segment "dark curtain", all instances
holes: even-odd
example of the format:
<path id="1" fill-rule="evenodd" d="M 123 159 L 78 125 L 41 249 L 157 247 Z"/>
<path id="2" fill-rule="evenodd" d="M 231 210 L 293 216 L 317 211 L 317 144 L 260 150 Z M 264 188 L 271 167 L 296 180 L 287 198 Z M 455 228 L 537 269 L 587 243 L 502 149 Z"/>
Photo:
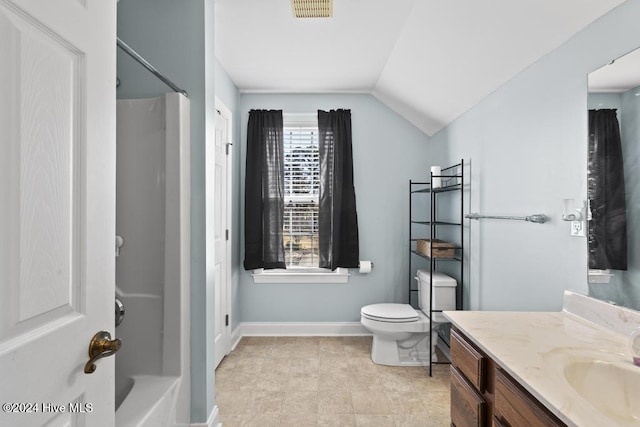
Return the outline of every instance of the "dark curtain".
<path id="1" fill-rule="evenodd" d="M 625 186 L 622 152 L 619 126 L 615 109 L 589 110 L 589 149 L 588 172 L 588 196 L 592 217 L 589 222 L 588 235 L 589 269 L 606 269 L 627 270 L 627 236 Z"/>
<path id="2" fill-rule="evenodd" d="M 286 268 L 282 235 L 284 215 L 284 143 L 282 110 L 251 110 L 249 114 L 247 137 L 246 175 L 245 186 L 245 250 L 244 269 L 249 270 L 261 268 L 267 269 Z"/>
<path id="3" fill-rule="evenodd" d="M 359 260 L 359 242 L 353 172 L 351 117 L 350 110 L 339 109 L 328 112 L 318 110 L 318 117 L 320 172 L 319 219 L 319 267 L 334 270 L 339 267 L 352 268 L 357 268 Z"/>

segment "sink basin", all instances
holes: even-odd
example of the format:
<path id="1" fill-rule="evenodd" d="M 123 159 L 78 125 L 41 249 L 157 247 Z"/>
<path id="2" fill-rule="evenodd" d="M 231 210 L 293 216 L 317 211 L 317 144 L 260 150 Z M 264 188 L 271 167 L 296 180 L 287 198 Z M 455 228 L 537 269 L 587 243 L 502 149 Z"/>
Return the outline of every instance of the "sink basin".
<path id="1" fill-rule="evenodd" d="M 582 397 L 601 412 L 621 425 L 640 425 L 640 371 L 640 367 L 636 367 L 631 363 L 611 362 L 595 360 L 575 361 L 565 367 L 564 374 L 569 383 Z"/>

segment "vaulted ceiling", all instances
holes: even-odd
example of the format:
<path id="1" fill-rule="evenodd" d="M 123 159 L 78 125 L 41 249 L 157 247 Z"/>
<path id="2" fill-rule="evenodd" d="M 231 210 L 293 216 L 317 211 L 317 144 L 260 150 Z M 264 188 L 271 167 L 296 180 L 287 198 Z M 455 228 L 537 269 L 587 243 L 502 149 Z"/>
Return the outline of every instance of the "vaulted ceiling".
<path id="1" fill-rule="evenodd" d="M 625 0 L 334 0 L 333 18 L 294 18 L 289 0 L 216 0 L 216 57 L 241 92 L 284 93 L 370 93 L 429 135 L 433 135 L 525 68 L 569 39 L 573 35 Z"/>

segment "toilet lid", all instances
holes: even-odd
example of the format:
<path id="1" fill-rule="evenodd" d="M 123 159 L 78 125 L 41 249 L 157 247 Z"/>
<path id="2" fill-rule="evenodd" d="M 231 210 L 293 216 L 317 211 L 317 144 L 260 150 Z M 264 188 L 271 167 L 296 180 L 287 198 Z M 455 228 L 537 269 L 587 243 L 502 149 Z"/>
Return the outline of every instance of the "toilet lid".
<path id="1" fill-rule="evenodd" d="M 374 320 L 389 322 L 411 322 L 419 320 L 419 315 L 414 308 L 407 304 L 383 303 L 381 304 L 375 304 L 362 307 L 361 314 L 365 317 Z"/>

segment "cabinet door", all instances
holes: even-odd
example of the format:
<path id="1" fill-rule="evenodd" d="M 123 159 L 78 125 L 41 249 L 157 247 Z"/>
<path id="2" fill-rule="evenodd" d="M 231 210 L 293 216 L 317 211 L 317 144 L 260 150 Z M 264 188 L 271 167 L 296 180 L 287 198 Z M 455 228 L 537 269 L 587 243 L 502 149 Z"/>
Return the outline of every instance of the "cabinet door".
<path id="1" fill-rule="evenodd" d="M 486 358 L 483 354 L 476 350 L 472 344 L 467 341 L 467 339 L 456 330 L 451 328 L 451 350 L 452 362 L 458 369 L 480 393 L 484 393 L 486 384 Z"/>
<path id="2" fill-rule="evenodd" d="M 496 373 L 495 398 L 495 412 L 496 416 L 503 424 L 512 427 L 543 427 L 564 426 L 564 424 L 540 404 L 505 373 L 499 368 Z"/>
<path id="3" fill-rule="evenodd" d="M 465 378 L 456 367 L 451 366 L 451 417 L 452 425 L 459 427 L 482 427 L 487 425 L 486 419 L 487 409 L 487 404 L 485 400 Z"/>

